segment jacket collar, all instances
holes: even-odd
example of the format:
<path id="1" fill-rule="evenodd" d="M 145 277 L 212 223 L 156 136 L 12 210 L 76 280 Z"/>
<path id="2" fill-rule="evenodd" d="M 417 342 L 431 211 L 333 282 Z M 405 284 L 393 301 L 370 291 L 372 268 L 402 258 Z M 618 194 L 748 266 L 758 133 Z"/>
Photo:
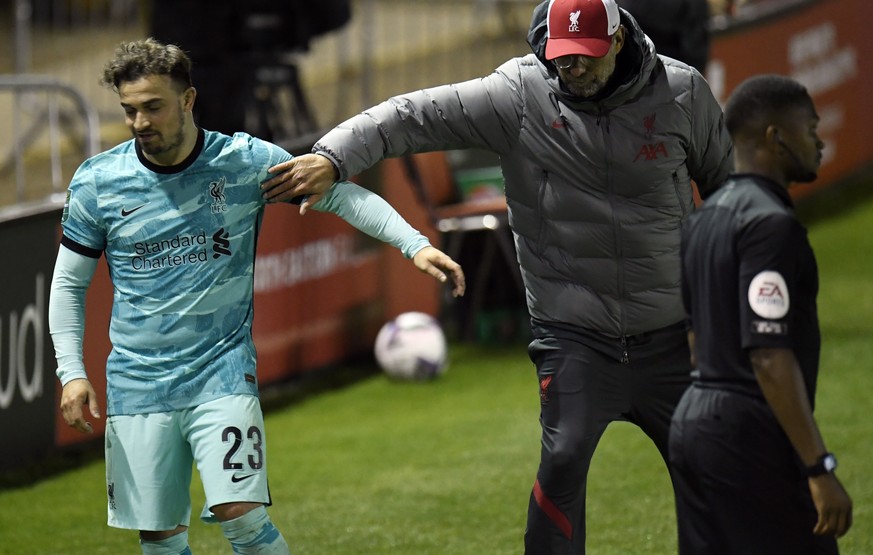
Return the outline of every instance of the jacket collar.
<path id="1" fill-rule="evenodd" d="M 737 173 L 730 176 L 730 180 L 742 180 L 747 179 L 752 181 L 758 186 L 774 195 L 786 206 L 792 208 L 794 207 L 793 201 L 786 187 L 767 177 L 760 174 L 748 173 Z"/>

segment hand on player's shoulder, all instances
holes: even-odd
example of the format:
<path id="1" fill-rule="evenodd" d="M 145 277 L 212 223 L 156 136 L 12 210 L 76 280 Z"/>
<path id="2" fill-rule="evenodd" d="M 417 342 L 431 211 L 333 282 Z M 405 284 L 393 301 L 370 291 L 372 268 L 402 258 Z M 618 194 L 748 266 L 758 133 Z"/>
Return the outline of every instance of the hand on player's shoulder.
<path id="1" fill-rule="evenodd" d="M 270 202 L 280 202 L 289 201 L 293 198 L 305 195 L 320 195 L 327 191 L 336 180 L 336 170 L 332 162 L 323 156 L 312 154 L 306 154 L 268 168 L 273 177 L 261 183 L 262 196 Z"/>

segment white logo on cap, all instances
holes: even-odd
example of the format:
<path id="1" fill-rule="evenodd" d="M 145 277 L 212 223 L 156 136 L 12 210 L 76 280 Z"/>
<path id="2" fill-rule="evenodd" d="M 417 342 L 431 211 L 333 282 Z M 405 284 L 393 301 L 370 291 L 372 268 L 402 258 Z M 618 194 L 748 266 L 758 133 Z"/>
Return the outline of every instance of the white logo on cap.
<path id="1" fill-rule="evenodd" d="M 568 31 L 571 32 L 580 32 L 578 20 L 581 14 L 581 9 L 576 11 L 569 14 L 570 23 Z"/>
<path id="2" fill-rule="evenodd" d="M 786 282 L 779 272 L 772 271 L 763 271 L 756 275 L 751 282 L 748 291 L 748 298 L 750 306 L 757 315 L 769 319 L 780 319 L 787 314 L 790 306 L 789 293 Z"/>

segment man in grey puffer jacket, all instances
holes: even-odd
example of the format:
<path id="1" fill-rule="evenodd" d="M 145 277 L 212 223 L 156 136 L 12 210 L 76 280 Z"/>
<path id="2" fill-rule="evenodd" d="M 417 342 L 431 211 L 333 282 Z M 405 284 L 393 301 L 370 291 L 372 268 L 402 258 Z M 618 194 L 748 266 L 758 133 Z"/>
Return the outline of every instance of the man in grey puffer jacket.
<path id="1" fill-rule="evenodd" d="M 666 460 L 670 417 L 689 380 L 691 370 L 680 294 L 679 231 L 693 207 L 692 178 L 704 196 L 721 183 L 731 170 L 732 148 L 720 108 L 701 74 L 681 62 L 660 59 L 632 17 L 612 0 L 550 0 L 535 8 L 528 40 L 535 53 L 507 61 L 487 77 L 396 96 L 337 126 L 316 143 L 311 153 L 271 169 L 277 176 L 264 184 L 265 197 L 278 201 L 304 194 L 314 195 L 301 209 L 334 182 L 356 174 L 385 158 L 420 152 L 466 148 L 488 149 L 500 154 L 511 225 L 526 291 L 533 335 L 528 351 L 537 368 L 541 406 L 542 443 L 541 460 L 529 505 L 525 545 L 526 554 L 584 554 L 586 477 L 596 444 L 612 420 L 632 421 L 650 436 Z"/>

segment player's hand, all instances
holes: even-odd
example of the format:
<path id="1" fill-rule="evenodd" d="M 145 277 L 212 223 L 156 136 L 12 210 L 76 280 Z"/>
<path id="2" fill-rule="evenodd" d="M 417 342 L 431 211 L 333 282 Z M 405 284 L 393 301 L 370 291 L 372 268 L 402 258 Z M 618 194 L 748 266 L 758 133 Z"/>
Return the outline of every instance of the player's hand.
<path id="1" fill-rule="evenodd" d="M 465 277 L 461 266 L 446 254 L 432 246 L 428 246 L 418 251 L 413 258 L 413 262 L 418 269 L 432 276 L 444 284 L 450 278 L 453 286 L 452 293 L 454 297 L 458 297 L 463 296 L 465 289 Z"/>
<path id="2" fill-rule="evenodd" d="M 263 197 L 270 202 L 282 202 L 291 201 L 294 197 L 306 196 L 300 207 L 300 213 L 305 214 L 309 207 L 317 202 L 336 180 L 337 176 L 336 170 L 332 162 L 324 156 L 313 154 L 305 154 L 269 168 L 269 172 L 275 175 L 260 185 Z"/>
<path id="3" fill-rule="evenodd" d="M 86 421 L 83 412 L 83 407 L 87 405 L 91 415 L 95 418 L 100 418 L 100 412 L 95 391 L 87 379 L 74 379 L 67 383 L 63 388 L 60 405 L 62 416 L 67 424 L 83 433 L 93 433 L 93 428 L 90 422 Z"/>
<path id="4" fill-rule="evenodd" d="M 848 531 L 852 524 L 852 502 L 849 496 L 835 475 L 830 473 L 808 479 L 809 487 L 818 515 L 818 520 L 813 531 L 815 535 L 833 535 L 839 538 Z"/>

